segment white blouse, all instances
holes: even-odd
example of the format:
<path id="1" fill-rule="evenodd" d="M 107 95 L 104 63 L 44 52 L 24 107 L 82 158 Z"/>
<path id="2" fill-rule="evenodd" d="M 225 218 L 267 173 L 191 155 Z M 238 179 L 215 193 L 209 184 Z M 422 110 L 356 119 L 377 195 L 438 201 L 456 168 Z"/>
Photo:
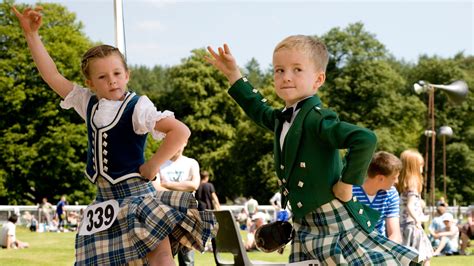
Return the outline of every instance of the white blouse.
<path id="1" fill-rule="evenodd" d="M 162 119 L 168 117 L 174 117 L 174 113 L 170 111 L 166 110 L 162 112 L 157 110 L 155 106 L 147 96 L 140 96 L 133 113 L 132 118 L 133 127 L 136 134 L 142 135 L 150 132 L 155 140 L 162 140 L 166 135 L 166 134 L 155 129 L 155 124 Z M 90 90 L 75 84 L 73 89 L 59 105 L 64 109 L 74 108 L 77 113 L 85 120 L 86 120 L 88 102 L 91 97 L 97 97 Z M 116 115 L 123 101 L 116 101 L 104 99 L 100 99 L 98 103 L 99 105 L 94 117 L 94 122 L 99 128 L 110 124 Z M 131 92 L 127 92 L 128 95 Z"/>

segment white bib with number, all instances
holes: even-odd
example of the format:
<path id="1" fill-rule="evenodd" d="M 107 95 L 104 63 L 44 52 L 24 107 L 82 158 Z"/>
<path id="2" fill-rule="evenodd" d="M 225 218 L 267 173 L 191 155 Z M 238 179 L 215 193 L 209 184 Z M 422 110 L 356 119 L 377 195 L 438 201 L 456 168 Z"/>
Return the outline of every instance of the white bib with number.
<path id="1" fill-rule="evenodd" d="M 118 202 L 115 200 L 109 200 L 107 201 L 92 205 L 87 207 L 83 214 L 81 226 L 78 235 L 90 235 L 107 229 L 111 227 L 116 218 L 120 208 Z"/>

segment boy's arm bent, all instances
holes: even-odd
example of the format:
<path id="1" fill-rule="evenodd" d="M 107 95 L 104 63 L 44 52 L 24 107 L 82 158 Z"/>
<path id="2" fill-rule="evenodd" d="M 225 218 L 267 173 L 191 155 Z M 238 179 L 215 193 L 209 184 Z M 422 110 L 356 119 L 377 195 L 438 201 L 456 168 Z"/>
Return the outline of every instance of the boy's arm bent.
<path id="1" fill-rule="evenodd" d="M 345 157 L 345 165 L 342 171 L 340 180 L 345 184 L 356 185 L 362 185 L 365 179 L 369 165 L 377 144 L 377 137 L 372 131 L 349 123 L 339 121 L 336 114 L 334 112 L 325 110 L 322 113 L 324 117 L 321 121 L 318 132 L 322 140 L 337 149 L 347 149 L 347 153 Z"/>
<path id="2" fill-rule="evenodd" d="M 59 95 L 63 98 L 65 98 L 73 88 L 74 84 L 59 73 L 55 64 L 44 46 L 38 33 L 38 29 L 41 27 L 42 19 L 40 12 L 41 8 L 37 8 L 34 10 L 27 8 L 21 13 L 13 6 L 13 10 L 19 21 L 33 59 L 44 81 Z"/>

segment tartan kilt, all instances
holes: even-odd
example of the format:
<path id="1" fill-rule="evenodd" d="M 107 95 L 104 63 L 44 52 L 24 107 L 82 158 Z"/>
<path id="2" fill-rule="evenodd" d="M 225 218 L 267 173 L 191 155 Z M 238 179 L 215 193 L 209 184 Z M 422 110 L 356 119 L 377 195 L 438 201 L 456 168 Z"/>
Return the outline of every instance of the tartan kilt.
<path id="1" fill-rule="evenodd" d="M 97 181 L 98 193 L 94 203 L 102 202 L 113 198 L 119 202 L 120 210 L 115 221 L 109 229 L 90 235 L 81 236 L 77 233 L 75 242 L 76 254 L 76 260 L 75 265 L 148 265 L 146 256 L 150 251 L 154 250 L 164 238 L 169 237 L 173 255 L 177 253 L 180 248 L 191 248 L 203 252 L 208 239 L 215 236 L 217 231 L 217 223 L 211 211 L 197 211 L 197 201 L 190 192 L 164 191 L 156 191 L 150 182 L 137 178 L 132 178 L 114 185 L 99 176 Z"/>
<path id="2" fill-rule="evenodd" d="M 337 198 L 308 213 L 305 217 L 298 219 L 294 219 L 295 237 L 292 243 L 290 257 L 290 263 L 308 260 L 317 260 L 323 265 L 408 265 L 412 261 L 417 262 L 418 253 L 412 249 L 396 243 L 383 236 L 380 235 L 374 230 L 369 234 L 364 231 L 351 217 L 347 210 Z"/>

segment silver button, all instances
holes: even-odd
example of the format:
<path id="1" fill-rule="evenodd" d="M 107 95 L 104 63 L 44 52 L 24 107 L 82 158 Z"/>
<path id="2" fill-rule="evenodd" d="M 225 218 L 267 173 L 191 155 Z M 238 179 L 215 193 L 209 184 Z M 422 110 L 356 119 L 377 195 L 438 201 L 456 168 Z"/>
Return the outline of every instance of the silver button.
<path id="1" fill-rule="evenodd" d="M 371 222 L 369 221 L 367 221 L 367 226 L 370 227 L 371 226 Z"/>
<path id="2" fill-rule="evenodd" d="M 298 186 L 302 188 L 304 184 L 304 182 L 300 181 L 298 182 Z"/>
<path id="3" fill-rule="evenodd" d="M 361 216 L 363 213 L 363 209 L 359 209 L 359 212 L 358 212 Z"/>
<path id="4" fill-rule="evenodd" d="M 108 167 L 106 166 L 104 166 L 104 171 L 107 172 L 108 171 Z"/>
<path id="5" fill-rule="evenodd" d="M 107 164 L 109 162 L 107 161 L 109 160 L 105 159 L 103 160 L 104 164 Z"/>
<path id="6" fill-rule="evenodd" d="M 305 168 L 306 166 L 305 162 L 300 162 L 300 166 L 301 168 Z"/>
<path id="7" fill-rule="evenodd" d="M 318 110 L 322 109 L 321 108 L 316 106 L 315 108 Z"/>
<path id="8" fill-rule="evenodd" d="M 257 89 L 253 89 L 252 91 L 253 93 L 257 93 L 259 91 Z"/>
<path id="9" fill-rule="evenodd" d="M 262 98 L 261 101 L 261 102 L 265 102 L 263 103 L 267 102 L 267 99 L 266 98 Z"/>
<path id="10" fill-rule="evenodd" d="M 108 136 L 107 133 L 103 133 L 103 138 L 106 139 L 107 139 Z"/>
<path id="11" fill-rule="evenodd" d="M 245 82 L 248 82 L 248 79 L 245 77 L 244 77 L 241 79 Z"/>
<path id="12" fill-rule="evenodd" d="M 286 183 L 286 179 L 282 179 L 282 182 L 285 183 Z"/>
<path id="13" fill-rule="evenodd" d="M 108 151 L 104 149 L 103 152 L 104 155 L 107 155 L 108 152 L 106 152 Z"/>
<path id="14" fill-rule="evenodd" d="M 283 170 L 284 169 L 284 165 L 280 165 L 280 169 Z"/>
<path id="15" fill-rule="evenodd" d="M 103 144 L 104 147 L 107 147 L 108 143 L 104 141 Z"/>
<path id="16" fill-rule="evenodd" d="M 304 205 L 300 202 L 298 202 L 297 205 L 298 208 L 302 208 L 303 206 Z"/>
<path id="17" fill-rule="evenodd" d="M 289 193 L 287 189 L 286 188 L 283 192 L 283 193 L 286 197 Z"/>
<path id="18" fill-rule="evenodd" d="M 355 202 L 357 202 L 357 199 L 354 195 L 353 200 Z"/>
<path id="19" fill-rule="evenodd" d="M 281 180 L 278 179 L 277 182 L 280 187 L 282 184 Z"/>

